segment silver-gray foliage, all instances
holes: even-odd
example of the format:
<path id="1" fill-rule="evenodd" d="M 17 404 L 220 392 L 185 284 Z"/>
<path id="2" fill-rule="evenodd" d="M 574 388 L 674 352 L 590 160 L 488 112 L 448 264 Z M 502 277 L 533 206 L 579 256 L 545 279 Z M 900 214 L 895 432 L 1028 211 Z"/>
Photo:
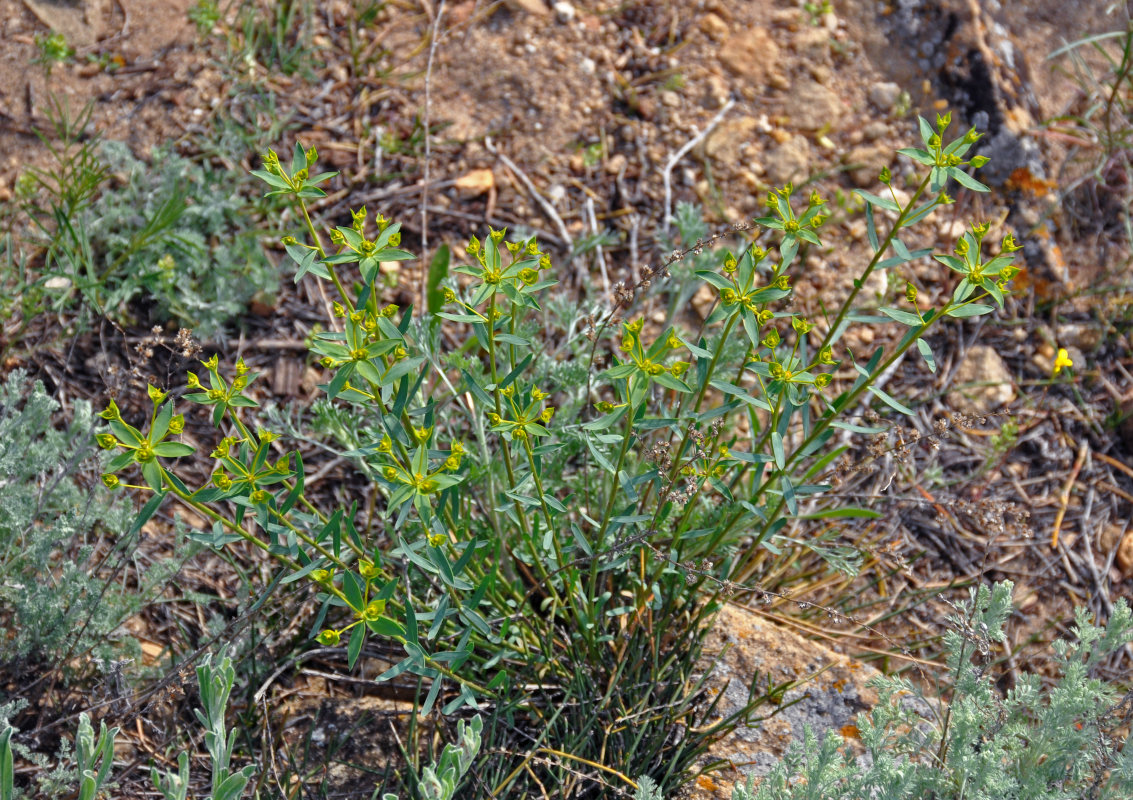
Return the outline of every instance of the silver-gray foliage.
<path id="1" fill-rule="evenodd" d="M 56 427 L 53 417 L 59 406 L 38 382 L 31 386 L 23 373 L 14 370 L 0 388 L 0 548 L 0 637 L 5 633 L 0 665 L 31 659 L 57 663 L 88 652 L 105 661 L 141 656 L 131 638 L 113 635 L 122 621 L 142 607 L 141 593 L 109 579 L 112 561 L 95 545 L 127 530 L 130 510 L 125 503 L 109 503 L 104 491 L 81 487 L 78 477 L 83 470 L 93 473 L 92 410 L 84 400 L 72 403 L 73 418 L 67 427 Z"/>
<path id="2" fill-rule="evenodd" d="M 922 800 L 1071 800 L 1133 797 L 1133 752 L 1124 742 L 1133 712 L 1133 691 L 1121 697 L 1118 688 L 1090 676 L 1094 667 L 1133 638 L 1133 622 L 1128 604 L 1119 599 L 1107 627 L 1093 626 L 1083 608 L 1076 613 L 1076 644 L 1060 640 L 1052 646 L 1059 679 L 1052 689 L 1044 691 L 1039 675 L 1025 674 L 1005 697 L 996 691 L 990 669 L 992 642 L 1004 642 L 1003 624 L 1011 613 L 1011 582 L 973 589 L 968 603 L 961 605 L 945 638 L 952 699 L 949 705 L 909 702 L 910 697 L 924 698 L 919 689 L 907 680 L 887 677 L 875 679 L 881 702 L 868 714 L 861 714 L 856 722 L 868 757 L 857 759 L 833 732 L 820 742 L 809 729 L 801 746 L 795 745 L 754 792 L 750 783 L 736 786 L 732 800 Z M 941 709 L 935 716 L 922 713 L 928 707 Z"/>
<path id="3" fill-rule="evenodd" d="M 469 722 L 462 720 L 457 723 L 457 741 L 446 745 L 435 766 L 426 766 L 418 780 L 418 786 L 421 796 L 427 800 L 452 800 L 460 779 L 467 772 L 480 749 L 483 724 L 481 717 L 477 716 Z M 397 794 L 385 793 L 382 800 L 398 800 Z"/>

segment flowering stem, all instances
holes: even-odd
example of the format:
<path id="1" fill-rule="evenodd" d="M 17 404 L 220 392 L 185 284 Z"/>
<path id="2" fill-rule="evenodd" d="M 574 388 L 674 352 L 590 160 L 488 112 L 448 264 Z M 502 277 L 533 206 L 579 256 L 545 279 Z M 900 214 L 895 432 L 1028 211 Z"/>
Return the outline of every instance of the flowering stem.
<path id="1" fill-rule="evenodd" d="M 701 383 L 693 409 L 693 414 L 699 413 L 706 391 L 726 343 L 727 339 L 739 316 L 739 311 L 731 315 L 718 341 L 704 379 Z M 685 427 L 680 444 L 672 458 L 672 464 L 667 480 L 667 486 L 672 486 L 679 474 L 681 466 L 681 458 L 691 435 L 691 423 Z M 650 525 L 650 529 L 657 525 L 665 503 L 660 498 Z M 681 407 L 678 407 L 677 418 L 681 418 L 683 411 L 683 397 Z M 642 499 L 646 500 L 649 496 L 645 494 Z"/>
<path id="2" fill-rule="evenodd" d="M 846 395 L 839 409 L 832 408 L 822 417 L 816 421 L 809 436 L 786 457 L 783 470 L 774 472 L 765 479 L 750 499 L 753 506 L 775 480 L 776 476 L 786 474 L 789 469 L 819 436 L 829 429 L 842 409 L 850 408 L 869 388 L 872 383 L 872 377 Z M 916 336 L 911 336 L 886 359 L 875 371 L 875 375 L 882 374 L 900 359 L 909 348 L 937 322 L 945 316 L 950 306 L 927 320 Z M 767 517 L 768 521 L 755 539 L 755 545 L 761 543 L 772 523 L 778 519 L 785 501 L 785 497 L 780 496 L 775 506 Z M 735 514 L 713 539 L 712 545 L 725 537 L 744 515 L 742 511 Z M 745 559 L 737 569 L 735 579 L 743 582 L 750 576 L 747 571 L 751 559 Z"/>
<path id="3" fill-rule="evenodd" d="M 301 197 L 298 201 L 308 230 L 322 259 L 326 261 L 327 255 L 320 238 L 311 220 L 305 203 Z M 353 301 L 349 297 L 339 279 L 333 265 L 323 263 L 339 294 L 346 306 L 349 312 L 354 311 Z"/>
<path id="4" fill-rule="evenodd" d="M 822 348 L 832 344 L 835 336 L 840 335 L 839 328 L 850 311 L 854 301 L 892 243 L 897 233 L 903 226 L 918 200 L 928 188 L 931 174 L 925 176 L 910 199 L 903 208 L 884 239 L 883 239 L 873 257 L 861 275 L 854 283 L 852 290 L 840 308 L 839 312 L 829 327 L 818 349 L 821 353 Z"/>

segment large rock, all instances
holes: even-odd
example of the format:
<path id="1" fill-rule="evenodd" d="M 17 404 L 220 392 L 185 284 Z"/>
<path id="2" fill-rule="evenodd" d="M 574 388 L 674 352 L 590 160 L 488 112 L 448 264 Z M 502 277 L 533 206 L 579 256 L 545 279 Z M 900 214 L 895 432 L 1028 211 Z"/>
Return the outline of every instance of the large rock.
<path id="1" fill-rule="evenodd" d="M 835 92 L 818 82 L 811 80 L 799 83 L 790 93 L 790 104 L 789 115 L 794 126 L 805 131 L 817 131 L 821 129 L 836 130 L 842 127 L 843 119 L 847 111 L 847 107 Z"/>
<path id="2" fill-rule="evenodd" d="M 735 33 L 721 44 L 718 55 L 720 61 L 730 73 L 760 91 L 767 87 L 772 77 L 778 73 L 780 50 L 773 37 L 766 28 L 756 26 Z"/>
<path id="3" fill-rule="evenodd" d="M 970 413 L 985 414 L 1009 405 L 1016 397 L 1012 376 L 1005 362 L 991 346 L 977 345 L 968 350 L 953 379 L 955 387 L 948 395 L 949 403 L 956 409 Z"/>
<path id="4" fill-rule="evenodd" d="M 781 705 L 786 707 L 778 714 L 752 727 L 740 728 L 710 748 L 702 763 L 724 759 L 733 766 L 698 777 L 683 793 L 685 800 L 728 800 L 736 781 L 746 781 L 748 775 L 765 776 L 794 742 L 800 742 L 808 725 L 822 738 L 829 729 L 851 738 L 857 734 L 853 723 L 858 712 L 870 709 L 877 701 L 876 693 L 865 684 L 879 672 L 773 623 L 756 612 L 729 604 L 720 613 L 704 649 L 711 693 L 725 693 L 717 709 L 723 716 L 736 712 L 748 701 L 747 687 L 758 672 L 761 686 L 801 680 L 801 684 L 785 693 Z"/>
<path id="5" fill-rule="evenodd" d="M 776 147 L 767 154 L 766 173 L 768 179 L 772 185 L 777 187 L 789 182 L 802 182 L 809 176 L 811 152 L 809 142 L 805 136 L 797 135 Z"/>

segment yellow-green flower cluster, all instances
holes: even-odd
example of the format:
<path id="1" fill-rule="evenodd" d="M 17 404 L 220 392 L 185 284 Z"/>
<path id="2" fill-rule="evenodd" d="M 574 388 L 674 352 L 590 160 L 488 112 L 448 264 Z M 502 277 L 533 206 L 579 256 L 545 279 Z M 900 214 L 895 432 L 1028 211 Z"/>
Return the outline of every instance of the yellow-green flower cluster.
<path id="1" fill-rule="evenodd" d="M 290 468 L 290 454 L 286 454 L 270 464 L 267 459 L 272 442 L 278 439 L 278 434 L 259 428 L 253 439 L 230 436 L 222 438 L 210 455 L 218 464 L 211 476 L 211 482 L 217 488 L 231 496 L 247 496 L 252 503 L 259 505 L 268 505 L 275 499 L 270 490 L 264 488 L 288 480 L 293 474 Z"/>
<path id="2" fill-rule="evenodd" d="M 784 239 L 780 249 L 796 247 L 799 239 L 816 245 L 821 244 L 816 232 L 829 217 L 822 213 L 825 202 L 815 190 L 809 195 L 807 207 L 800 216 L 796 214 L 789 200 L 795 191 L 793 185 L 789 183 L 780 189 L 769 192 L 765 205 L 776 215 L 761 218 L 756 221 L 768 228 L 783 231 Z"/>
<path id="3" fill-rule="evenodd" d="M 556 408 L 545 402 L 549 395 L 536 387 L 532 387 L 526 392 L 517 391 L 515 385 L 511 384 L 499 391 L 504 401 L 503 415 L 491 411 L 487 413 L 492 431 L 499 433 L 509 440 L 525 441 L 531 438 L 548 436 L 549 432 L 545 427 L 553 417 Z"/>
<path id="4" fill-rule="evenodd" d="M 205 388 L 196 374 L 188 371 L 187 378 L 188 388 L 200 391 L 184 395 L 186 399 L 200 404 L 213 406 L 213 424 L 219 426 L 221 420 L 230 408 L 259 406 L 257 402 L 247 397 L 243 393 L 259 375 L 255 373 L 250 373 L 242 358 L 238 358 L 235 368 L 235 376 L 230 385 L 219 373 L 217 356 L 215 354 L 210 358 L 201 362 L 208 372 L 209 388 Z"/>
<path id="5" fill-rule="evenodd" d="M 675 351 L 686 347 L 674 330 L 670 329 L 654 341 L 647 349 L 641 341 L 641 336 L 644 326 L 644 319 L 623 322 L 623 331 L 618 348 L 624 355 L 624 362 L 606 371 L 605 376 L 611 379 L 647 380 L 666 388 L 688 393 L 692 390 L 682 379 L 691 364 L 687 361 L 677 359 L 666 364 L 666 358 Z"/>
<path id="6" fill-rule="evenodd" d="M 1005 235 L 1000 242 L 1000 253 L 996 256 L 984 261 L 982 253 L 984 241 L 991 226 L 986 222 L 974 225 L 956 241 L 952 255 L 934 255 L 936 260 L 963 276 L 953 295 L 954 303 L 966 303 L 976 289 L 982 289 L 1002 307 L 1005 294 L 1009 291 L 1009 284 L 1020 271 L 1013 263 L 1015 255 L 1021 248 L 1012 234 Z"/>
<path id="7" fill-rule="evenodd" d="M 471 236 L 464 251 L 474 258 L 476 263 L 455 268 L 455 272 L 472 276 L 476 281 L 474 291 L 468 303 L 459 299 L 454 291 L 443 289 L 445 304 L 457 302 L 464 310 L 456 314 L 441 312 L 444 318 L 460 322 L 486 322 L 497 319 L 503 313 L 493 305 L 488 311 L 480 311 L 481 306 L 500 292 L 506 292 L 512 304 L 524 304 L 537 309 L 535 302 L 524 297 L 552 285 L 553 281 L 542 280 L 540 273 L 551 269 L 551 261 L 548 255 L 540 251 L 537 241 L 533 238 L 525 242 L 505 242 L 506 229 L 496 230 L 489 228 L 489 235 L 483 239 Z M 501 256 L 501 249 L 509 252 L 510 262 L 505 265 Z"/>
<path id="8" fill-rule="evenodd" d="M 120 410 L 112 399 L 99 416 L 108 423 L 109 431 L 100 431 L 94 435 L 99 447 L 106 450 L 120 449 L 124 451 L 110 460 L 101 480 L 107 488 L 113 490 L 123 485 L 116 473 L 134 464 L 139 466 L 148 487 L 159 492 L 165 487 L 166 473 L 157 458 L 179 457 L 192 454 L 195 450 L 191 445 L 166 440 L 171 435 L 178 435 L 184 430 L 185 422 L 183 415 L 173 413 L 173 403 L 165 403 L 168 394 L 151 385 L 147 391 L 153 406 L 146 435 L 123 420 Z"/>

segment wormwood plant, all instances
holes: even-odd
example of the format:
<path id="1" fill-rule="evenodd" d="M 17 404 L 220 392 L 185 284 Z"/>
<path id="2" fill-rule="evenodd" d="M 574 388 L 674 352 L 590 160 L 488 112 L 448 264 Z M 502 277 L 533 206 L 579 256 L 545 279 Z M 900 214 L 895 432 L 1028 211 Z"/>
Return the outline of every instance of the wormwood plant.
<path id="1" fill-rule="evenodd" d="M 1092 625 L 1085 609 L 1076 610 L 1075 644 L 1060 640 L 1053 647 L 1059 677 L 1053 689 L 1043 689 L 1041 676 L 1025 673 L 1004 697 L 997 692 L 990 667 L 993 643 L 1005 641 L 1003 626 L 1011 611 L 1011 582 L 972 588 L 969 599 L 950 620 L 946 643 L 950 702 L 926 703 L 922 690 L 904 678 L 880 677 L 873 680 L 881 699 L 871 713 L 858 715 L 857 726 L 868 757 L 863 764 L 833 731 L 820 743 L 809 729 L 804 743 L 794 747 L 753 792 L 750 784 L 735 787 L 734 800 L 838 800 L 844 799 L 909 800 L 924 798 L 986 800 L 1078 800 L 1082 798 L 1125 798 L 1133 796 L 1133 751 L 1127 745 L 1128 727 L 1133 715 L 1133 693 L 1120 698 L 1116 687 L 1088 676 L 1092 669 L 1133 638 L 1133 618 L 1126 600 L 1120 598 L 1105 629 Z"/>
<path id="2" fill-rule="evenodd" d="M 881 174 L 886 196 L 862 192 L 872 257 L 838 311 L 817 320 L 784 309 L 800 250 L 819 244 L 825 204 L 816 193 L 800 202 L 790 185 L 769 194 L 758 240 L 693 275 L 716 292 L 717 304 L 699 331 L 624 317 L 642 286 L 619 289 L 613 314 L 596 327 L 550 329 L 543 309 L 555 284 L 552 262 L 534 238 L 511 241 L 502 230 L 468 241 L 466 265 L 430 269 L 429 308 L 420 314 L 383 303 L 380 264 L 414 258 L 400 247 L 400 225 L 361 208 L 347 226 L 320 233 L 306 209 L 332 174 L 315 172 L 317 153 L 297 145 L 288 165 L 270 150 L 257 174 L 275 194 L 296 203 L 305 233 L 282 240 L 301 280 L 308 273 L 334 286 L 333 318 L 311 347 L 326 372 L 326 398 L 358 412 L 341 431 L 359 468 L 378 489 L 376 507 L 319 508 L 305 493 L 303 460 L 252 419 L 254 375 L 241 360 L 228 370 L 213 355 L 202 377 L 189 372 L 187 401 L 207 407 L 221 433 L 210 485 L 190 488 L 167 461 L 194 451 L 176 439 L 186 423 L 167 392 L 151 386 L 152 414 L 140 429 L 129 424 L 111 402 L 99 444 L 115 452 L 103 480 L 150 494 L 142 519 L 171 495 L 213 522 L 204 540 L 217 547 L 242 539 L 281 562 L 284 582 L 313 581 L 322 601 L 313 626 L 322 645 L 344 644 L 352 666 L 370 637 L 394 643 L 405 652 L 378 679 L 415 681 L 420 713 L 492 707 L 487 731 L 526 730 L 480 771 L 478 784 L 523 795 L 549 782 L 565 797 L 594 796 L 607 778 L 619 792 L 643 774 L 668 791 L 686 778 L 696 753 L 722 725 L 698 727 L 689 688 L 700 636 L 723 589 L 759 577 L 764 556 L 794 546 L 821 547 L 838 532 L 830 526 L 805 540 L 783 531 L 789 520 L 828 520 L 873 513 L 821 503 L 823 476 L 843 451 L 831 442 L 836 429 L 868 430 L 840 418 L 870 396 L 901 413 L 911 411 L 872 383 L 913 346 L 936 368 L 924 335 L 945 319 L 987 314 L 1004 301 L 1016 244 L 1008 234 L 987 257 L 988 224 L 973 225 L 950 253 L 934 257 L 960 276 L 952 297 L 938 308 L 921 308 L 915 286 L 907 282 L 903 305 L 865 316 L 855 309 L 860 288 L 875 270 L 896 270 L 933 251 L 907 248 L 901 235 L 950 199 L 948 184 L 986 191 L 966 170 L 987 160 L 965 156 L 980 136 L 973 130 L 948 143 L 948 116 L 919 123 L 923 147 L 900 151 L 924 170 L 907 195 L 894 191 L 888 170 Z M 840 343 L 849 325 L 895 323 L 908 329 L 898 341 L 860 361 Z M 845 362 L 857 376 L 835 393 L 832 369 Z M 825 548 L 842 569 L 853 569 L 844 549 Z M 698 735 L 669 735 L 681 723 Z M 647 273 L 646 283 L 661 279 L 664 268 Z"/>
<path id="3" fill-rule="evenodd" d="M 56 134 L 63 142 L 53 148 L 57 166 L 49 170 L 30 169 L 20 183 L 21 210 L 38 235 L 31 242 L 45 247 L 41 276 L 35 286 L 38 296 L 58 310 L 72 304 L 76 295 L 94 310 L 121 319 L 129 316 L 131 302 L 144 297 L 152 303 L 157 320 L 174 318 L 206 337 L 217 333 L 228 321 L 242 313 L 255 293 L 275 290 L 275 271 L 247 226 L 252 204 L 214 170 L 165 150 L 154 151 L 152 167 L 139 160 L 120 142 L 79 143 L 89 118 L 89 109 L 72 122 L 59 107 Z M 108 185 L 110 174 L 122 175 L 121 185 Z M 35 307 L 24 310 L 30 318 Z"/>
<path id="4" fill-rule="evenodd" d="M 231 768 L 236 731 L 226 732 L 225 714 L 235 677 L 235 671 L 229 658 L 225 657 L 215 664 L 209 656 L 196 670 L 202 708 L 194 711 L 204 731 L 204 741 L 211 768 L 209 800 L 239 800 L 256 770 L 253 764 L 237 770 Z M 82 712 L 75 740 L 74 759 L 79 787 L 77 800 L 97 800 L 111 779 L 114 742 L 120 729 L 101 723 L 97 741 L 88 714 Z M 481 745 L 482 720 L 478 715 L 469 722 L 460 721 L 457 726 L 457 741 L 446 745 L 437 763 L 426 767 L 419 780 L 425 800 L 452 800 L 459 778 L 467 772 Z M 191 792 L 189 753 L 183 749 L 179 754 L 177 773 L 152 768 L 150 777 L 155 788 L 165 800 L 187 800 Z M 0 800 L 15 800 L 14 766 L 13 727 L 0 715 Z M 383 794 L 383 800 L 398 800 L 397 794 Z"/>
<path id="5" fill-rule="evenodd" d="M 34 696 L 38 665 L 59 666 L 90 655 L 101 661 L 141 657 L 136 641 L 117 630 L 123 621 L 144 606 L 146 595 L 166 579 L 172 570 L 166 561 L 131 585 L 121 579 L 132 535 L 120 537 L 113 547 L 97 547 L 108 533 L 127 533 L 132 513 L 125 503 L 110 503 L 104 495 L 82 485 L 82 474 L 95 468 L 90 438 L 96 417 L 85 401 L 76 401 L 71 422 L 65 429 L 56 426 L 53 417 L 59 404 L 48 395 L 41 383 L 31 384 L 20 370 L 12 372 L 0 387 L 0 493 L 0 600 L 0 670 L 20 674 L 20 689 Z M 5 700 L 5 689 L 0 689 L 0 704 Z"/>
<path id="6" fill-rule="evenodd" d="M 76 795 L 79 800 L 95 800 L 109 779 L 113 758 L 113 743 L 119 728 L 107 729 L 105 723 L 101 723 L 97 741 L 88 714 L 82 712 L 74 744 L 74 764 L 77 774 L 78 790 Z M 4 718 L 0 716 L 0 800 L 13 800 L 17 797 L 14 782 L 14 751 L 19 748 L 13 746 L 12 737 L 15 731 Z"/>
<path id="7" fill-rule="evenodd" d="M 204 729 L 204 741 L 211 768 L 211 779 L 208 800 L 236 800 L 241 797 L 255 769 L 253 764 L 234 771 L 230 764 L 235 742 L 235 731 L 226 732 L 225 714 L 235 675 L 230 658 L 224 657 L 216 664 L 207 656 L 196 670 L 200 697 L 203 709 L 195 709 L 196 717 Z M 117 726 L 109 729 L 101 722 L 99 735 L 96 742 L 88 713 L 81 713 L 74 748 L 74 766 L 78 785 L 77 800 L 93 800 L 105 796 L 104 789 L 111 780 L 115 739 L 120 730 Z M 183 749 L 178 756 L 178 769 L 176 773 L 167 773 L 155 768 L 151 769 L 151 779 L 155 788 L 165 800 L 187 800 L 191 791 L 189 753 Z M 16 796 L 14 782 L 14 752 L 24 750 L 13 743 L 14 729 L 0 712 L 0 800 L 14 800 Z"/>

